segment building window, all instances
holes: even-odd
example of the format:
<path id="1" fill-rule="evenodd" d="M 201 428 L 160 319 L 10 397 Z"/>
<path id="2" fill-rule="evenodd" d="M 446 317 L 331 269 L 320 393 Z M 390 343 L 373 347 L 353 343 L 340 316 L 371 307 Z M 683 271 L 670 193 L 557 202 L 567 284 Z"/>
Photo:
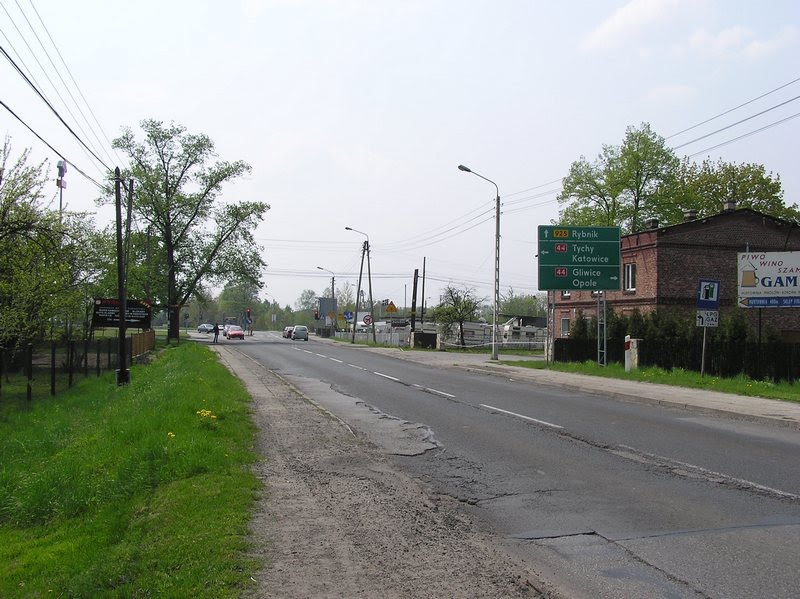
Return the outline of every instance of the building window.
<path id="1" fill-rule="evenodd" d="M 561 323 L 560 336 L 563 337 L 569 337 L 570 319 L 568 318 L 561 318 L 560 325 Z"/>
<path id="2" fill-rule="evenodd" d="M 570 298 L 571 294 L 569 290 L 562 290 L 561 293 L 561 297 L 562 299 L 566 299 Z"/>
<path id="3" fill-rule="evenodd" d="M 623 291 L 636 291 L 636 263 L 629 263 L 624 265 L 624 274 Z"/>

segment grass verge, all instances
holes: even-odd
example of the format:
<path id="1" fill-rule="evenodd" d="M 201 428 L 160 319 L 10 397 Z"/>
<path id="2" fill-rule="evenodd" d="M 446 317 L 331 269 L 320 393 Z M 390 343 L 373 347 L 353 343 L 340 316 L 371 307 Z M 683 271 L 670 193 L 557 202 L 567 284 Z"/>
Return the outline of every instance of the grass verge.
<path id="1" fill-rule="evenodd" d="M 699 373 L 680 369 L 666 370 L 659 368 L 642 368 L 626 373 L 622 364 L 613 363 L 601 368 L 596 362 L 588 361 L 581 363 L 571 363 L 551 362 L 549 366 L 551 370 L 596 376 L 703 389 L 749 396 L 754 396 L 796 402 L 800 402 L 800 388 L 797 384 L 785 382 L 776 383 L 769 381 L 756 381 L 743 376 L 732 378 L 723 378 L 708 376 L 701 377 Z M 547 369 L 547 365 L 543 360 L 500 361 L 508 365 L 539 369 Z"/>
<path id="2" fill-rule="evenodd" d="M 240 382 L 225 369 L 208 349 L 190 342 L 164 350 L 150 365 L 132 367 L 130 386 L 116 387 L 114 373 L 86 380 L 59 396 L 5 408 L 0 415 L 0 585 L 0 597 L 239 596 L 257 565 L 247 557 L 247 527 L 250 511 L 260 489 L 252 472 L 254 427 L 249 414 L 249 397 Z"/>

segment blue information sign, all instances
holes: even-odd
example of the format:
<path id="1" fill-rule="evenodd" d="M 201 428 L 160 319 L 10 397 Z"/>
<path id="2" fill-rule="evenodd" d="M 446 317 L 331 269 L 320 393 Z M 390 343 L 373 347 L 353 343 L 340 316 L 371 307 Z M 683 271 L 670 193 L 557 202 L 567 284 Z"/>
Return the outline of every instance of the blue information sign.
<path id="1" fill-rule="evenodd" d="M 719 295 L 720 293 L 720 280 L 701 279 L 699 282 L 697 308 L 700 310 L 718 310 L 720 301 Z"/>

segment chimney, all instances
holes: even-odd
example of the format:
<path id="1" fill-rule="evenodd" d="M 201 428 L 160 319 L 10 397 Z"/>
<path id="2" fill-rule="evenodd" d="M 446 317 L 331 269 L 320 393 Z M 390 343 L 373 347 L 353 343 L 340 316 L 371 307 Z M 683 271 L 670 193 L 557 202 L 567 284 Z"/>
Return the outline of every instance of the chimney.
<path id="1" fill-rule="evenodd" d="M 649 230 L 656 229 L 658 229 L 659 225 L 659 221 L 658 218 L 653 217 L 645 220 L 645 228 Z"/>
<path id="2" fill-rule="evenodd" d="M 731 212 L 735 211 L 736 207 L 736 203 L 735 200 L 731 199 L 726 199 L 723 206 L 723 212 Z"/>
<path id="3" fill-rule="evenodd" d="M 684 222 L 687 222 L 691 221 L 696 220 L 697 216 L 697 210 L 695 209 L 686 209 L 688 210 L 684 210 Z"/>

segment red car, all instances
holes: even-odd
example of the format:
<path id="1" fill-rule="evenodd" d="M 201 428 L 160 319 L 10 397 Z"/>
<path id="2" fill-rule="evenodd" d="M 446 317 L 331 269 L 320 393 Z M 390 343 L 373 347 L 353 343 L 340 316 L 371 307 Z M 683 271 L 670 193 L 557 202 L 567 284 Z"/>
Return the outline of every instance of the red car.
<path id="1" fill-rule="evenodd" d="M 239 339 L 244 340 L 245 336 L 244 331 L 240 326 L 232 325 L 227 328 L 226 335 L 229 340 L 238 338 Z"/>

